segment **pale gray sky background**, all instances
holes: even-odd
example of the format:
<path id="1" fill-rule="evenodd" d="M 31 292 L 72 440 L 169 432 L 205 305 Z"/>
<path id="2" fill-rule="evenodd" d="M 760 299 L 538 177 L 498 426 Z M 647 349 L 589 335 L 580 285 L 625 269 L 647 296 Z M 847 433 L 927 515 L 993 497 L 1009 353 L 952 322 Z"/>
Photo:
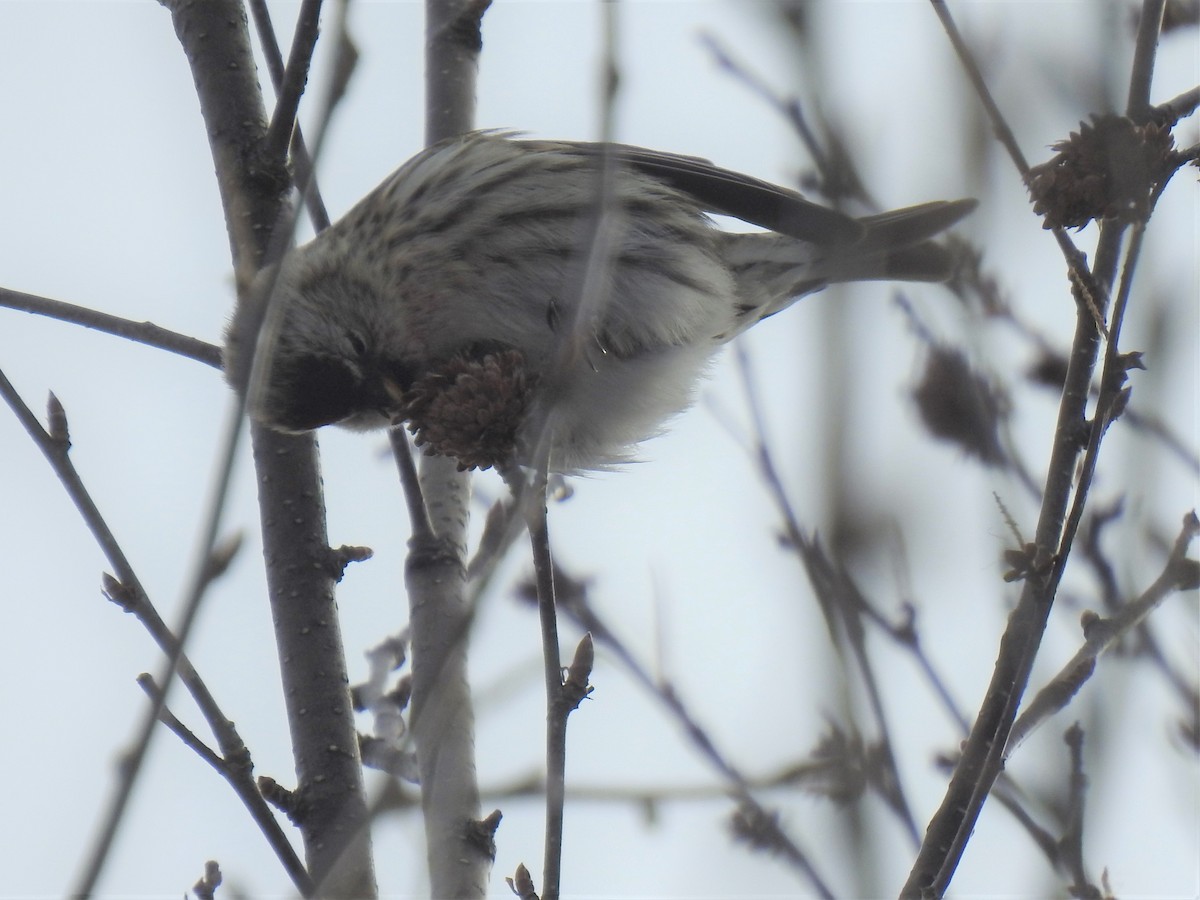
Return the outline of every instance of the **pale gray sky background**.
<path id="1" fill-rule="evenodd" d="M 226 239 L 196 94 L 167 13 L 153 2 L 6 2 L 0 13 L 0 285 L 161 324 L 217 343 L 233 300 Z M 574 498 L 551 511 L 557 553 L 572 572 L 594 578 L 595 601 L 637 652 L 675 680 L 723 750 L 748 773 L 767 773 L 809 752 L 839 702 L 823 623 L 794 559 L 778 546 L 769 498 L 731 432 L 749 427 L 736 371 L 727 352 L 694 408 L 643 449 L 644 464 L 578 481 Z M 114 783 L 116 764 L 146 704 L 134 676 L 160 668 L 160 655 L 142 628 L 99 595 L 103 559 L 49 468 L 8 411 L 0 409 L 0 545 L 7 627 L 0 631 L 0 770 L 6 774 L 0 841 L 0 896 L 57 897 L 69 887 Z M 963 709 L 977 707 L 1016 588 L 1002 584 L 1000 551 L 1011 542 L 990 494 L 1000 493 L 1027 534 L 1036 511 L 1018 486 L 924 436 L 907 392 L 919 374 L 920 352 L 886 285 L 811 298 L 746 337 L 784 478 L 807 527 L 823 525 L 821 303 L 847 302 L 861 353 L 850 424 L 861 501 L 903 534 L 904 563 L 854 573 L 888 612 L 909 598 L 920 606 L 923 641 Z M 69 414 L 74 460 L 159 609 L 172 622 L 193 555 L 229 394 L 215 370 L 101 334 L 0 309 L 0 367 L 37 411 L 52 388 Z M 706 31 L 783 93 L 795 89 L 794 71 L 759 2 L 631 2 L 620 4 L 618 139 L 696 155 L 785 184 L 809 166 L 804 150 L 778 115 L 715 65 L 700 38 Z M 1094 872 L 1107 865 L 1118 896 L 1197 896 L 1200 790 L 1196 759 L 1169 732 L 1181 710 L 1149 668 L 1107 659 L 1077 702 L 1020 750 L 1011 769 L 1033 786 L 1066 779 L 1062 729 L 1107 705 L 1111 718 L 1093 739 L 1120 744 L 1092 776 L 1086 847 Z M 960 139 L 965 83 L 925 2 L 833 2 L 819 18 L 829 77 L 819 96 L 846 123 L 872 193 L 887 207 L 975 193 L 970 174 L 982 151 Z M 564 881 L 569 896 L 782 897 L 807 893 L 789 870 L 730 841 L 721 797 L 663 807 L 655 824 L 629 804 L 582 804 L 568 808 Z M 289 894 L 289 883 L 230 789 L 165 730 L 159 734 L 103 884 L 107 896 L 179 896 L 215 857 L 233 889 L 255 897 Z M 595 2 L 497 0 L 485 20 L 477 123 L 582 140 L 597 135 L 600 20 Z M 1111 56 L 1115 95 L 1124 98 L 1129 42 L 1107 42 L 1092 3 L 954 3 L 1030 158 L 1038 162 L 1094 106 L 1075 92 L 1099 50 Z M 294 781 L 262 575 L 252 468 L 244 445 L 226 527 L 246 529 L 246 548 L 207 602 L 189 653 L 253 752 L 258 773 Z M 335 217 L 422 145 L 422 3 L 357 2 L 351 19 L 362 60 L 319 169 L 325 200 Z M 401 577 L 408 524 L 383 438 L 327 431 L 321 445 L 332 542 L 373 546 L 375 559 L 351 568 L 338 593 L 352 678 L 366 675 L 364 651 L 407 620 Z M 570 720 L 569 785 L 637 787 L 718 784 L 680 732 L 610 659 L 600 655 L 594 699 Z M 486 789 L 538 767 L 543 719 L 536 616 L 500 591 L 486 603 L 474 640 L 481 780 Z M 1135 389 L 1197 452 L 1197 215 L 1194 175 L 1178 175 L 1152 222 L 1135 303 L 1165 303 L 1170 380 L 1135 373 Z M 991 169 L 988 200 L 962 230 L 985 245 L 1018 313 L 1062 350 L 1075 318 L 1057 248 L 1031 215 L 1011 165 Z M 908 793 L 923 824 L 944 791 L 931 754 L 955 748 L 959 736 L 909 659 L 874 638 Z M 1043 477 L 1056 403 L 1019 385 L 1031 348 L 1002 327 L 964 334 L 967 321 L 944 289 L 919 286 L 908 293 L 936 333 L 981 355 L 1019 395 L 1021 446 L 1037 480 Z M 1153 445 L 1116 429 L 1096 489 L 1101 500 L 1126 490 L 1129 521 L 1171 530 L 1197 501 L 1195 474 Z M 1028 838 L 995 803 L 986 809 L 953 886 L 955 896 L 1037 895 L 1056 882 Z M 381 824 L 376 839 L 380 883 L 390 897 L 422 894 L 422 825 L 413 817 Z M 540 871 L 541 802 L 504 802 L 492 895 L 510 896 L 502 878 L 523 861 Z M 880 813 L 873 873 L 858 883 L 836 853 L 816 861 L 834 885 L 873 884 L 894 895 L 914 852 L 900 827 Z M 1079 644 L 1078 609 L 1094 605 L 1092 581 L 1075 571 L 1049 630 L 1035 684 L 1058 668 Z M 800 843 L 828 850 L 840 812 L 818 797 L 766 795 Z M 1168 598 L 1158 633 L 1179 667 L 1197 678 L 1196 593 Z M 1152 98 L 1160 102 L 1197 83 L 1195 33 L 1165 39 Z M 1114 552 L 1123 586 L 1146 586 L 1162 564 L 1141 538 Z M 1152 340 L 1144 317 L 1132 319 L 1123 346 L 1137 350 Z M 174 710 L 201 732 L 201 719 L 178 690 Z M 277 26 L 288 31 L 295 5 L 274 4 Z"/>

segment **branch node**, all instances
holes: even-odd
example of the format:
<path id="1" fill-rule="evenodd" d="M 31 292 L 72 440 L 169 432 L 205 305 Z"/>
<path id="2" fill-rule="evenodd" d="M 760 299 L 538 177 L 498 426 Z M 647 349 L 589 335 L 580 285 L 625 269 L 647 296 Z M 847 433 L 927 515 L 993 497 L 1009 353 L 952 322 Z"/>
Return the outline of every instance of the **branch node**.
<path id="1" fill-rule="evenodd" d="M 373 550 L 367 546 L 341 545 L 339 547 L 330 549 L 328 563 L 330 576 L 336 582 L 340 583 L 345 574 L 346 569 L 351 563 L 367 561 L 373 557 Z"/>
<path id="2" fill-rule="evenodd" d="M 117 605 L 125 612 L 134 614 L 141 606 L 141 597 L 136 589 L 126 584 L 107 572 L 102 572 L 102 592 L 107 599 Z"/>
<path id="3" fill-rule="evenodd" d="M 503 815 L 499 809 L 495 809 L 488 815 L 482 819 L 472 819 L 468 821 L 464 837 L 467 846 L 475 849 L 484 854 L 489 860 L 494 861 L 497 849 L 494 837 Z"/>
<path id="4" fill-rule="evenodd" d="M 513 894 L 522 900 L 539 900 L 531 874 L 525 865 L 520 863 L 513 876 L 506 876 L 505 880 Z"/>
<path id="5" fill-rule="evenodd" d="M 51 391 L 48 395 L 47 404 L 47 430 L 51 441 L 64 453 L 70 449 L 71 445 L 66 412 L 59 398 Z"/>
<path id="6" fill-rule="evenodd" d="M 239 530 L 214 545 L 206 561 L 202 580 L 204 584 L 209 584 L 223 575 L 227 570 L 241 548 L 243 540 L 243 533 Z"/>
<path id="7" fill-rule="evenodd" d="M 413 784 L 420 783 L 419 771 L 416 757 L 414 753 L 384 738 L 369 735 L 359 734 L 358 741 L 363 766 L 383 772 Z"/>
<path id="8" fill-rule="evenodd" d="M 298 826 L 302 825 L 303 809 L 303 802 L 298 791 L 293 791 L 281 785 L 270 776 L 259 776 L 257 780 L 257 786 L 264 799 L 287 816 L 289 820 Z"/>
<path id="9" fill-rule="evenodd" d="M 592 693 L 594 689 L 588 682 L 594 663 L 595 656 L 593 639 L 591 633 L 586 633 L 577 646 L 573 659 L 567 668 L 561 695 L 566 714 L 577 709 L 580 703 Z"/>
<path id="10" fill-rule="evenodd" d="M 216 860 L 210 860 L 205 863 L 203 876 L 192 886 L 192 891 L 198 900 L 214 900 L 217 887 L 221 884 L 223 879 L 219 864 Z"/>
<path id="11" fill-rule="evenodd" d="M 449 43 L 459 47 L 473 55 L 477 55 L 482 49 L 482 40 L 481 25 L 483 16 L 491 4 L 491 0 L 466 0 L 458 14 L 446 23 L 440 31 L 434 35 L 436 41 Z"/>
<path id="12" fill-rule="evenodd" d="M 409 551 L 406 561 L 406 574 L 411 577 L 415 571 L 436 569 L 451 564 L 462 567 L 462 559 L 453 542 L 434 536 L 414 536 L 408 542 Z"/>

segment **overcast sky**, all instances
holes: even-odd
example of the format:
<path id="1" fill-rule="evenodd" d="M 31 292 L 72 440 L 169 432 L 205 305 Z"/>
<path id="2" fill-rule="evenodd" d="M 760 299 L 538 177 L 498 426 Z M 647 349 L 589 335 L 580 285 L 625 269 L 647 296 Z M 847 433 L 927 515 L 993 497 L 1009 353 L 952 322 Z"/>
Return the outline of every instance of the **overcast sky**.
<path id="1" fill-rule="evenodd" d="M 194 89 L 168 14 L 154 2 L 7 2 L 0 12 L 0 285 L 155 323 L 217 343 L 233 301 L 226 236 Z M 836 666 L 811 589 L 776 538 L 777 518 L 745 452 L 749 420 L 736 368 L 727 352 L 693 408 L 643 449 L 644 463 L 576 482 L 574 497 L 551 511 L 558 556 L 573 573 L 593 578 L 594 600 L 641 657 L 676 682 L 725 752 L 749 773 L 766 774 L 810 751 L 840 701 Z M 857 501 L 895 541 L 895 555 L 853 573 L 889 614 L 907 599 L 919 605 L 923 640 L 965 711 L 976 709 L 1016 587 L 1003 585 L 1000 551 L 1012 543 L 992 496 L 999 494 L 1029 537 L 1036 509 L 1017 483 L 924 436 L 910 396 L 922 353 L 887 284 L 809 299 L 745 337 L 782 475 L 807 528 L 825 528 L 829 489 L 822 481 L 830 417 L 846 420 Z M 142 628 L 99 595 L 103 559 L 44 460 L 7 410 L 0 410 L 0 540 L 9 626 L 0 631 L 0 708 L 7 725 L 0 766 L 7 775 L 0 855 L 0 896 L 59 896 L 70 885 L 115 781 L 115 766 L 145 708 L 135 675 L 160 669 L 160 656 Z M 0 309 L 0 367 L 39 415 L 52 389 L 69 412 L 74 461 L 159 609 L 172 621 L 192 562 L 229 394 L 215 370 L 83 329 Z M 848 131 L 871 192 L 884 207 L 988 192 L 962 233 L 984 244 L 1020 317 L 1060 351 L 1068 346 L 1075 316 L 1057 247 L 1030 214 L 1012 166 L 985 166 L 994 149 L 962 138 L 965 85 L 926 3 L 837 2 L 821 15 L 820 101 Z M 784 120 L 715 64 L 701 37 L 708 33 L 785 94 L 803 68 L 773 33 L 764 2 L 629 2 L 620 4 L 618 139 L 701 156 L 779 183 L 792 183 L 811 164 Z M 1024 747 L 1011 764 L 1034 787 L 1065 779 L 1064 727 L 1109 708 L 1094 738 L 1117 746 L 1093 777 L 1087 846 L 1094 874 L 1107 865 L 1117 895 L 1196 896 L 1200 787 L 1195 758 L 1169 733 L 1180 706 L 1149 667 L 1107 661 L 1076 703 Z M 805 888 L 785 867 L 731 843 L 720 794 L 664 807 L 656 824 L 631 804 L 579 804 L 567 812 L 565 887 L 575 896 L 799 896 Z M 260 898 L 290 887 L 230 789 L 165 730 L 159 734 L 102 886 L 113 896 L 181 894 L 215 857 L 232 886 Z M 1112 59 L 1113 95 L 1122 99 L 1129 50 L 1087 3 L 967 3 L 962 16 L 1033 161 L 1099 103 L 1085 88 L 1097 53 Z M 497 0 L 485 20 L 477 123 L 582 140 L 597 136 L 600 17 L 594 2 Z M 289 785 L 294 778 L 264 590 L 252 468 L 244 445 L 226 523 L 247 536 L 240 558 L 206 603 L 189 653 L 266 773 Z M 422 5 L 414 1 L 357 3 L 351 21 L 362 59 L 321 164 L 321 189 L 335 217 L 422 145 Z M 407 619 L 401 577 L 408 525 L 383 438 L 328 430 L 321 442 L 331 542 L 373 546 L 375 559 L 351 569 L 338 592 L 352 679 L 366 675 L 364 652 Z M 1157 349 L 1133 402 L 1168 420 L 1194 456 L 1197 444 L 1197 223 L 1195 176 L 1179 175 L 1152 222 L 1135 301 L 1162 313 L 1132 317 L 1123 347 Z M 720 786 L 673 722 L 603 653 L 593 679 L 597 693 L 571 721 L 568 783 L 584 787 Z M 542 722 L 536 617 L 501 590 L 484 605 L 473 652 L 483 787 L 537 770 Z M 1162 566 L 1144 529 L 1173 530 L 1197 501 L 1195 474 L 1157 445 L 1115 428 L 1096 497 L 1125 496 L 1129 527 L 1115 556 L 1123 588 L 1145 587 Z M 942 287 L 914 287 L 908 295 L 934 333 L 992 365 L 1019 402 L 1018 440 L 1036 481 L 1044 477 L 1055 400 L 1020 383 L 1033 346 L 1006 326 L 974 326 Z M 960 739 L 911 660 L 877 640 L 906 788 L 923 824 L 945 788 L 931 760 Z M 954 885 L 958 896 L 1036 891 L 1056 882 L 1026 835 L 994 804 L 985 811 Z M 422 893 L 421 822 L 410 817 L 381 824 L 376 840 L 380 882 L 394 896 Z M 541 803 L 505 802 L 492 895 L 510 896 L 502 878 L 523 861 L 540 870 Z M 878 814 L 874 871 L 852 878 L 838 855 L 820 862 L 835 884 L 898 889 L 913 853 L 902 828 Z M 824 303 L 844 302 L 856 360 L 846 408 L 826 408 Z M 1059 667 L 1079 644 L 1078 612 L 1095 605 L 1093 581 L 1075 571 L 1052 623 L 1035 683 Z M 827 847 L 842 813 L 818 797 L 765 796 L 806 846 Z M 1158 637 L 1196 684 L 1196 593 L 1168 598 Z M 1165 39 L 1153 97 L 1161 102 L 1196 83 L 1194 33 Z M 203 724 L 179 690 L 171 705 L 195 729 Z M 291 21 L 294 4 L 276 4 L 277 26 Z M 479 493 L 495 497 L 499 483 L 483 477 Z"/>

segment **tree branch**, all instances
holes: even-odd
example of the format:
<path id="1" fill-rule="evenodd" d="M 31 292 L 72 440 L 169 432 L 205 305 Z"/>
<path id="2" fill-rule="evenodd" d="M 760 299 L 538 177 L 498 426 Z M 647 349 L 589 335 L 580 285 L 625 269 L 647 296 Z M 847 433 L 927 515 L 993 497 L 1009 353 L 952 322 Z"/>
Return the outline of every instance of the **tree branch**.
<path id="1" fill-rule="evenodd" d="M 367 822 L 368 815 L 339 623 L 333 595 L 334 574 L 327 534 L 315 439 L 310 435 L 290 438 L 254 425 L 251 431 L 258 485 L 268 585 L 303 811 L 300 823 L 310 873 L 325 897 L 374 897 L 376 891 Z M 235 0 L 211 0 L 205 3 L 168 0 L 175 29 L 190 64 L 214 160 L 239 288 L 248 285 L 276 230 L 289 181 L 281 161 L 265 154 L 266 116 L 252 56 L 244 11 Z"/>
<path id="2" fill-rule="evenodd" d="M 149 322 L 136 322 L 85 307 L 0 287 L 0 306 L 80 325 L 174 353 L 219 369 L 221 365 L 221 349 L 199 339 L 175 332 Z"/>
<path id="3" fill-rule="evenodd" d="M 49 432 L 43 428 L 0 370 L 0 392 L 54 470 L 117 575 L 104 575 L 104 594 L 138 619 L 168 658 L 163 684 L 176 673 L 195 701 L 213 733 L 224 756 L 222 770 L 275 851 L 298 889 L 306 896 L 311 896 L 314 887 L 253 783 L 251 757 L 232 721 L 225 715 L 183 651 L 183 643 L 205 587 L 224 570 L 227 555 L 219 563 L 214 556 L 197 571 L 179 634 L 172 632 L 156 610 L 129 561 L 91 497 L 69 456 L 70 442 L 66 413 L 52 393 Z M 147 674 L 138 680 L 145 690 L 150 683 L 151 706 L 132 751 L 128 755 L 122 778 L 73 895 L 89 896 L 99 878 L 141 768 L 156 718 L 180 735 L 165 707 L 165 695 Z M 210 763 L 219 757 L 192 735 L 186 742 Z"/>
<path id="4" fill-rule="evenodd" d="M 653 675 L 641 664 L 614 630 L 602 619 L 589 602 L 586 584 L 568 577 L 560 570 L 556 570 L 555 581 L 560 610 L 567 614 L 595 641 L 606 646 L 641 686 L 664 706 L 668 713 L 683 729 L 692 745 L 728 785 L 728 794 L 739 804 L 735 814 L 735 830 L 755 846 L 783 857 L 811 887 L 816 896 L 830 900 L 835 896 L 827 885 L 806 853 L 777 824 L 766 828 L 776 817 L 753 796 L 750 781 L 722 752 L 688 707 L 673 684 L 661 674 Z M 748 822 L 754 827 L 744 830 L 740 826 Z M 765 836 L 769 838 L 769 846 L 759 840 Z"/>
<path id="5" fill-rule="evenodd" d="M 927 828 L 926 836 L 900 896 L 907 897 L 942 896 L 950 882 L 990 790 L 1003 768 L 1003 755 L 1044 631 L 1065 565 L 1064 527 L 1074 482 L 1075 462 L 1087 436 L 1086 406 L 1099 349 L 1124 226 L 1119 222 L 1104 220 L 1091 272 L 1060 226 L 1053 230 L 1075 282 L 1077 318 L 1034 542 L 1036 548 L 1021 595 L 1001 639 L 992 679 L 942 802 Z M 1027 165 L 1009 130 L 943 0 L 931 0 L 998 133 L 1023 176 L 1029 171 Z M 1130 94 L 1130 117 L 1140 112 L 1140 83 L 1147 65 L 1152 66 L 1153 54 L 1144 52 L 1148 42 L 1144 34 L 1139 37 Z M 1153 28 L 1157 40 L 1157 21 L 1151 11 L 1162 0 L 1146 0 L 1143 9 L 1142 31 Z M 1081 490 L 1074 505 L 1081 511 L 1087 490 Z"/>
<path id="6" fill-rule="evenodd" d="M 1015 723 L 1004 755 L 1009 756 L 1030 734 L 1050 717 L 1064 708 L 1093 673 L 1098 658 L 1115 643 L 1138 626 L 1170 595 L 1179 591 L 1197 589 L 1197 563 L 1187 557 L 1187 549 L 1200 531 L 1200 521 L 1193 510 L 1184 517 L 1183 524 L 1161 574 L 1135 600 L 1123 606 L 1112 617 L 1102 618 L 1094 614 L 1086 615 L 1083 622 L 1084 644 L 1048 683 L 1031 700 Z"/>
<path id="7" fill-rule="evenodd" d="M 419 492 L 408 489 L 408 502 L 415 526 L 405 569 L 412 640 L 412 689 L 410 724 L 417 751 L 432 897 L 439 898 L 484 898 L 494 854 L 494 842 L 478 840 L 480 808 L 474 756 L 474 715 L 467 676 L 467 640 L 473 610 L 466 593 L 466 527 L 469 516 L 470 479 L 450 457 L 423 456 L 420 461 Z M 476 75 L 481 42 L 480 25 L 488 0 L 426 0 L 426 141 L 427 145 L 471 129 L 474 120 Z M 402 472 L 411 464 L 410 449 L 402 434 L 393 436 L 393 451 Z M 421 533 L 426 520 L 432 533 Z"/>
<path id="8" fill-rule="evenodd" d="M 312 160 L 297 120 L 298 105 L 306 83 L 312 54 L 318 35 L 320 0 L 307 0 L 298 17 L 297 35 L 293 45 L 292 58 L 286 71 L 265 0 L 250 0 L 249 4 L 273 86 L 279 99 L 270 126 L 267 155 L 286 160 L 284 148 L 277 145 L 290 133 L 290 154 L 295 170 L 296 184 L 306 185 L 305 202 L 315 229 L 319 232 L 330 226 L 330 220 L 314 178 Z M 285 121 L 290 131 L 283 131 Z"/>

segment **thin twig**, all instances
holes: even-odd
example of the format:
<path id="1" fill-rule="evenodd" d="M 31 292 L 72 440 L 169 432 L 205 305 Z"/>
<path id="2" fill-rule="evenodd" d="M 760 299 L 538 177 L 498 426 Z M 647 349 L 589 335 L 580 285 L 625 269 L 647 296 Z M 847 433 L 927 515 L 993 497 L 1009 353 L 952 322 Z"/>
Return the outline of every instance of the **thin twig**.
<path id="1" fill-rule="evenodd" d="M 264 141 L 264 152 L 275 158 L 284 158 L 293 134 L 297 129 L 297 112 L 308 78 L 309 70 L 318 35 L 322 0 L 303 0 L 297 16 L 287 67 L 281 80 L 275 77 L 276 65 L 271 65 L 273 83 L 277 93 L 276 103 Z M 264 45 L 274 42 L 273 30 L 260 32 L 260 39 Z M 278 61 L 278 47 L 272 57 Z M 269 35 L 270 40 L 262 40 Z"/>
<path id="2" fill-rule="evenodd" d="M 1088 878 L 1083 857 L 1083 829 L 1087 779 L 1083 766 L 1083 749 L 1084 731 L 1076 722 L 1065 733 L 1064 740 L 1069 749 L 1070 761 L 1070 771 L 1066 820 L 1066 826 L 1059 842 L 1060 863 L 1074 879 L 1069 889 L 1071 896 L 1091 900 L 1099 900 L 1105 895 Z"/>
<path id="3" fill-rule="evenodd" d="M 1200 86 L 1196 86 L 1183 92 L 1170 100 L 1155 106 L 1150 112 L 1149 119 L 1173 125 L 1181 119 L 1190 115 L 1200 106 Z"/>
<path id="4" fill-rule="evenodd" d="M 542 896 L 543 900 L 558 900 L 560 893 L 565 792 L 566 736 L 567 719 L 571 710 L 564 702 L 564 691 L 557 622 L 554 568 L 550 549 L 546 505 L 546 466 L 548 454 L 543 454 L 534 483 L 528 488 L 525 506 L 535 571 L 546 697 L 546 799 Z"/>
<path id="5" fill-rule="evenodd" d="M 1012 729 L 1005 754 L 1010 755 L 1037 727 L 1066 706 L 1090 676 L 1100 655 L 1137 627 L 1172 593 L 1196 588 L 1196 562 L 1187 557 L 1188 548 L 1200 531 L 1200 523 L 1194 511 L 1184 517 L 1182 527 L 1161 573 L 1135 600 L 1123 606 L 1110 617 L 1089 616 L 1084 623 L 1084 644 L 1048 683 L 1028 703 Z"/>
<path id="6" fill-rule="evenodd" d="M 1073 484 L 1074 465 L 1081 446 L 1086 405 L 1108 304 L 1108 285 L 1112 285 L 1123 228 L 1119 222 L 1106 221 L 1101 229 L 1094 270 L 1089 272 L 1082 256 L 1061 228 L 1054 229 L 1055 237 L 1078 284 L 1077 293 L 1082 296 L 1059 412 L 1034 543 L 1036 550 L 1021 596 L 1002 638 L 993 675 L 976 720 L 942 802 L 927 829 L 924 841 L 900 895 L 907 897 L 941 896 L 950 882 L 985 801 L 1002 768 L 1004 750 L 1042 638 L 1066 559 L 1058 555 Z M 1029 168 L 944 2 L 930 0 L 996 129 L 1023 177 Z M 1131 103 L 1140 95 L 1136 86 L 1153 62 L 1153 53 L 1138 51 L 1131 80 Z M 1153 29 L 1152 16 L 1143 14 L 1142 29 Z M 1150 44 L 1143 34 L 1137 43 L 1140 49 Z M 1147 0 L 1144 9 L 1150 10 L 1161 0 Z M 1076 506 L 1082 509 L 1083 495 L 1076 498 Z"/>
<path id="7" fill-rule="evenodd" d="M 320 0 L 306 0 L 299 14 L 289 65 L 286 71 L 265 0 L 250 0 L 249 4 L 271 79 L 278 98 L 270 126 L 265 151 L 270 158 L 284 158 L 284 148 L 281 143 L 285 136 L 290 136 L 290 153 L 296 169 L 296 183 L 310 185 L 304 196 L 311 220 L 316 231 L 322 231 L 330 225 L 330 220 L 314 178 L 312 158 L 309 153 L 297 117 L 298 105 L 306 83 L 309 65 L 318 35 Z M 285 121 L 289 130 L 283 130 Z"/>
<path id="8" fill-rule="evenodd" d="M 906 798 L 892 746 L 889 726 L 874 667 L 866 648 L 862 617 L 867 607 L 866 600 L 848 575 L 833 564 L 816 541 L 804 533 L 777 470 L 767 441 L 765 424 L 748 357 L 743 346 L 739 343 L 734 350 L 754 431 L 752 454 L 762 480 L 782 520 L 789 544 L 794 550 L 816 595 L 832 639 L 837 644 L 841 634 L 850 647 L 867 694 L 878 733 L 882 778 L 877 778 L 872 784 L 905 827 L 915 845 L 920 844 L 916 822 Z"/>
<path id="9" fill-rule="evenodd" d="M 410 533 L 413 540 L 430 543 L 435 540 L 434 530 L 425 501 L 416 464 L 412 445 L 404 428 L 398 426 L 390 429 L 388 435 L 394 458 L 397 465 L 401 485 L 410 519 Z"/>
<path id="10" fill-rule="evenodd" d="M 547 715 L 546 740 L 545 823 L 542 900 L 557 900 L 561 892 L 563 833 L 566 790 L 566 749 L 567 725 L 570 715 L 592 691 L 589 681 L 594 656 L 591 636 L 585 633 L 567 670 L 562 668 L 557 623 L 556 572 L 551 553 L 546 503 L 547 499 L 546 474 L 547 455 L 542 455 L 534 482 L 518 492 L 518 502 L 524 507 L 532 551 L 541 636 Z"/>
<path id="11" fill-rule="evenodd" d="M 1101 374 L 1100 389 L 1092 419 L 1091 426 L 1072 504 L 1064 526 L 1055 557 L 1055 583 L 1060 579 L 1081 520 L 1091 484 L 1098 461 L 1101 442 L 1109 426 L 1119 413 L 1117 405 L 1125 390 L 1126 373 L 1130 363 L 1119 355 L 1119 340 L 1145 231 L 1145 222 L 1136 222 L 1127 251 L 1117 298 L 1113 311 Z"/>
<path id="12" fill-rule="evenodd" d="M 199 339 L 167 329 L 149 322 L 137 322 L 69 303 L 0 287 L 0 306 L 75 324 L 121 337 L 198 361 L 219 369 L 221 365 L 221 348 Z"/>
<path id="13" fill-rule="evenodd" d="M 935 12 L 973 87 L 990 120 L 995 136 L 1005 148 L 1017 169 L 1023 177 L 1028 175 L 1030 167 L 1006 118 L 999 108 L 971 51 L 956 24 L 944 0 L 930 0 Z"/>
<path id="14" fill-rule="evenodd" d="M 1158 44 L 1160 36 L 1166 0 L 1144 0 L 1141 8 L 1131 68 L 1131 74 L 1125 114 L 1136 123 L 1143 124 L 1151 114 L 1150 96 Z"/>
<path id="15" fill-rule="evenodd" d="M 597 641 L 605 645 L 645 690 L 662 704 L 681 726 L 694 747 L 728 784 L 728 791 L 737 802 L 743 814 L 752 816 L 755 821 L 769 820 L 772 816 L 753 795 L 750 782 L 720 750 L 710 735 L 691 712 L 674 686 L 665 677 L 652 675 L 638 660 L 619 636 L 599 615 L 587 600 L 585 584 L 568 578 L 558 569 L 555 580 L 559 608 L 573 618 L 580 627 Z M 792 866 L 810 885 L 817 896 L 831 900 L 834 896 L 807 855 L 782 829 L 775 829 L 772 833 L 776 851 L 790 862 Z"/>
<path id="16" fill-rule="evenodd" d="M 1005 148 L 1024 183 L 1029 179 L 1030 167 L 1005 117 L 999 108 L 970 49 L 958 28 L 944 0 L 930 0 L 948 37 L 990 120 L 996 137 Z M 1051 231 L 1068 265 L 1069 270 L 1084 282 L 1101 310 L 1107 305 L 1107 294 L 1103 287 L 1104 282 L 1089 270 L 1084 255 L 1076 246 L 1064 227 L 1056 225 Z M 1095 323 L 1098 330 L 1103 331 L 1104 325 L 1098 315 Z"/>
<path id="17" fill-rule="evenodd" d="M 179 622 L 173 630 L 175 641 L 168 651 L 168 658 L 156 682 L 163 686 L 145 716 L 126 766 L 122 767 L 122 780 L 101 830 L 102 837 L 80 883 L 76 896 L 90 896 L 98 879 L 146 756 L 169 687 L 176 674 L 187 664 L 182 654 L 211 580 L 209 562 L 218 537 L 225 501 L 231 480 L 235 452 L 241 433 L 241 412 L 235 408 L 227 423 L 218 458 L 224 461 L 217 474 L 202 530 L 193 570 L 185 584 L 183 611 Z"/>
<path id="18" fill-rule="evenodd" d="M 190 749 L 211 766 L 223 777 L 250 812 L 302 897 L 315 897 L 316 889 L 305 868 L 255 783 L 249 753 L 239 739 L 239 748 L 225 749 L 223 757 L 211 749 L 178 719 L 166 705 L 163 693 L 150 675 L 144 673 L 137 680 L 143 690 L 159 708 L 159 720 Z"/>
<path id="19" fill-rule="evenodd" d="M 227 760 L 238 759 L 239 766 L 226 765 L 222 771 L 252 815 L 299 891 L 305 896 L 311 896 L 314 889 L 307 874 L 254 785 L 249 753 L 231 721 L 222 711 L 182 650 L 183 642 L 162 620 L 71 462 L 66 441 L 65 411 L 56 406 L 62 421 L 57 434 L 46 432 L 0 371 L 0 392 L 49 462 L 118 576 L 109 580 L 108 596 L 136 616 L 170 660 L 175 660 L 179 677 L 197 704 Z M 144 745 L 139 743 L 126 762 L 127 773 L 110 809 L 110 815 L 93 850 L 76 896 L 89 896 L 94 880 L 86 876 L 89 871 L 99 874 L 144 755 Z M 154 685 L 151 712 L 178 734 L 164 706 L 166 696 Z M 184 741 L 211 764 L 216 754 L 196 739 Z M 197 575 L 205 585 L 215 576 L 212 566 L 205 564 Z M 150 676 L 144 676 L 143 687 L 154 683 Z"/>

